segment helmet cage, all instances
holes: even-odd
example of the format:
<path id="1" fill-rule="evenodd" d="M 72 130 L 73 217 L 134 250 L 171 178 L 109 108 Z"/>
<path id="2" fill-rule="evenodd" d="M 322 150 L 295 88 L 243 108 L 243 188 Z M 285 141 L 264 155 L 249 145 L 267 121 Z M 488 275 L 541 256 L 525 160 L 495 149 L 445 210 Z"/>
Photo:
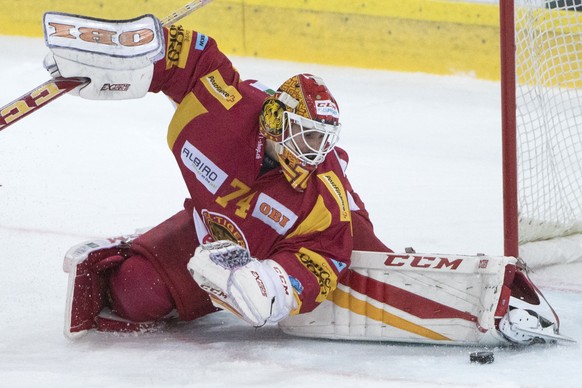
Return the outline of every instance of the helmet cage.
<path id="1" fill-rule="evenodd" d="M 316 166 L 322 162 L 328 153 L 332 151 L 339 139 L 339 135 L 341 128 L 341 124 L 334 125 L 309 119 L 300 115 L 285 110 L 283 114 L 281 145 L 288 150 L 301 162 L 308 165 Z"/>

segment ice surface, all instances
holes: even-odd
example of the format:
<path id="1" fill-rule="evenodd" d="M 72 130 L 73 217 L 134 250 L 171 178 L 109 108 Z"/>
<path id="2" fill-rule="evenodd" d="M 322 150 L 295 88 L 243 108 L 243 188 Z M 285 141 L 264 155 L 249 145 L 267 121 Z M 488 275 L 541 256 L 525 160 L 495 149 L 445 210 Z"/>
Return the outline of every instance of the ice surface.
<path id="1" fill-rule="evenodd" d="M 62 335 L 67 276 L 62 271 L 62 257 L 69 247 L 87 239 L 133 232 L 135 228 L 155 225 L 179 210 L 187 193 L 164 137 L 173 109 L 165 97 L 151 94 L 144 99 L 120 102 L 96 102 L 65 96 L 0 133 L 0 387 L 348 387 L 461 387 L 579 386 L 582 379 L 580 346 L 539 346 L 522 349 L 493 349 L 496 360 L 492 365 L 470 365 L 468 348 L 310 340 L 286 336 L 274 326 L 256 330 L 223 312 L 155 334 L 124 336 L 94 333 L 74 343 Z M 463 78 L 364 70 L 242 58 L 232 58 L 244 78 L 256 78 L 275 87 L 293 73 L 310 72 L 322 76 L 339 101 L 343 124 L 341 146 L 350 152 L 349 178 L 368 206 L 379 236 L 392 248 L 401 252 L 410 245 L 420 252 L 502 254 L 499 83 Z M 49 79 L 41 64 L 46 51 L 40 39 L 0 37 L 0 106 Z M 562 333 L 582 341 L 582 264 L 540 269 L 533 275 L 561 317 Z"/>

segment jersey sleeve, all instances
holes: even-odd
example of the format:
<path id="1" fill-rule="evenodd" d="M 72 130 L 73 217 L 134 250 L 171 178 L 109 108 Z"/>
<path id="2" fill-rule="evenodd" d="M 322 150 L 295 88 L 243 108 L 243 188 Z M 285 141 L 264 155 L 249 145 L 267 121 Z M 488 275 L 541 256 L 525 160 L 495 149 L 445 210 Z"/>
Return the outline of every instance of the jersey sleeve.
<path id="1" fill-rule="evenodd" d="M 348 155 L 343 149 L 336 147 L 334 151 L 337 159 L 341 165 L 345 180 L 344 183 L 351 211 L 353 232 L 353 250 L 386 252 L 394 252 L 390 248 L 383 243 L 377 236 L 369 214 L 363 201 L 360 196 L 356 193 L 347 177 L 346 172 L 349 160 Z"/>
<path id="2" fill-rule="evenodd" d="M 299 307 L 294 313 L 303 313 L 311 311 L 330 296 L 349 267 L 352 248 L 351 218 L 344 189 L 337 175 L 332 172 L 318 175 L 315 179 L 331 179 L 330 190 L 323 188 L 308 216 L 284 239 L 275 245 L 274 252 L 270 257 L 284 267 L 289 275 L 297 297 Z M 334 197 L 332 190 L 338 190 L 338 196 Z"/>
<path id="3" fill-rule="evenodd" d="M 166 46 L 166 52 L 164 58 L 155 63 L 152 82 L 149 91 L 154 93 L 163 92 L 175 102 L 180 103 L 188 93 L 195 89 L 203 76 L 211 74 L 215 71 L 231 85 L 239 83 L 239 75 L 228 58 L 220 51 L 215 40 L 199 32 L 186 30 L 181 26 L 172 26 L 164 29 L 164 35 Z"/>

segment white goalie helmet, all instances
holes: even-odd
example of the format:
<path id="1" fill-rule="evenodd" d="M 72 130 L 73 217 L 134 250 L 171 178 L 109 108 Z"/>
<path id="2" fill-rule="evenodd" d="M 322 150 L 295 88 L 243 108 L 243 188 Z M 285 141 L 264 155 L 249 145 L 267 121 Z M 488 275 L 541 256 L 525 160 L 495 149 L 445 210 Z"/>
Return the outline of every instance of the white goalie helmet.
<path id="1" fill-rule="evenodd" d="M 308 74 L 300 74 L 290 78 L 282 84 L 274 95 L 265 100 L 260 117 L 260 125 L 261 133 L 268 139 L 276 143 L 277 158 L 282 166 L 285 177 L 297 191 L 305 189 L 308 177 L 333 149 L 338 142 L 341 126 L 339 122 L 339 111 L 337 103 L 321 78 Z"/>

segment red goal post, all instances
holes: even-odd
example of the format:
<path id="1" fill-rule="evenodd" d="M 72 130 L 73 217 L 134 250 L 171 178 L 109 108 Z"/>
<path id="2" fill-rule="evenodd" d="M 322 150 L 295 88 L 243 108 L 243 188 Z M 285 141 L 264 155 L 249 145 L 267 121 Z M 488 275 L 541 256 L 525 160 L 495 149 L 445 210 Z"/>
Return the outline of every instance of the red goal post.
<path id="1" fill-rule="evenodd" d="M 500 0 L 500 38 L 501 60 L 501 97 L 502 131 L 503 180 L 504 222 L 504 255 L 518 257 L 519 253 L 518 242 L 518 234 L 517 185 L 517 159 L 515 115 L 516 111 L 515 100 L 515 61 L 514 4 L 513 0 Z"/>
<path id="2" fill-rule="evenodd" d="M 504 208 L 504 255 L 524 258 L 528 264 L 535 266 L 582 260 L 582 0 L 500 0 L 501 77 L 502 97 Z"/>

